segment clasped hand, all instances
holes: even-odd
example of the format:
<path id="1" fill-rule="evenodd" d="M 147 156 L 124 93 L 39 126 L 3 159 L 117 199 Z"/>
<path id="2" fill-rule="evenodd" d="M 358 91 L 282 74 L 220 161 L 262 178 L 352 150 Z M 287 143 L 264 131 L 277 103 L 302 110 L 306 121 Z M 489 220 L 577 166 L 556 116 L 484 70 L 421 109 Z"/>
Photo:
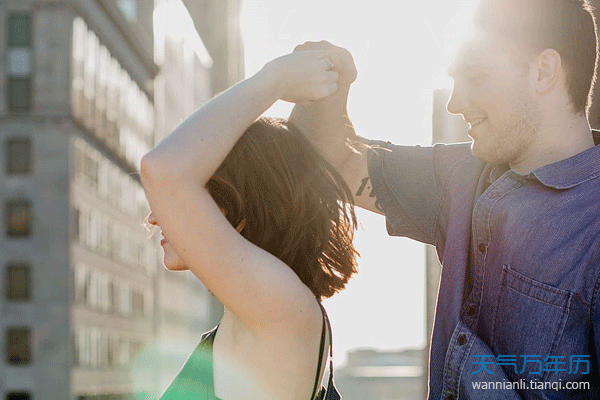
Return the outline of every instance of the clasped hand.
<path id="1" fill-rule="evenodd" d="M 356 70 L 350 54 L 347 50 L 332 45 L 326 42 L 307 42 L 296 47 L 293 53 L 276 58 L 265 65 L 261 71 L 272 79 L 277 91 L 278 98 L 287 101 L 297 103 L 318 100 L 333 95 L 340 86 L 352 83 L 356 77 Z"/>

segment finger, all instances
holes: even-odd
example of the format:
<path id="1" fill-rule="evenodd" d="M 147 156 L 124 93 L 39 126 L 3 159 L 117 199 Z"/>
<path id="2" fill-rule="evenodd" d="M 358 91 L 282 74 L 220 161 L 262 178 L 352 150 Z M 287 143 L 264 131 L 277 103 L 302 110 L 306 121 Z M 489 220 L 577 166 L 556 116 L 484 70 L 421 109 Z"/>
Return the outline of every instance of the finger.
<path id="1" fill-rule="evenodd" d="M 328 51 L 319 49 L 309 49 L 303 48 L 300 50 L 294 52 L 297 53 L 302 53 L 300 54 L 296 54 L 295 57 L 299 57 L 303 56 L 310 57 L 314 57 L 318 59 L 320 59 L 327 56 L 330 56 L 330 53 Z"/>
<path id="2" fill-rule="evenodd" d="M 336 46 L 329 42 L 325 40 L 324 40 L 317 42 L 311 41 L 307 41 L 295 47 L 294 51 L 305 50 L 311 50 L 322 49 L 331 51 L 332 50 L 338 50 L 343 49 L 343 48 Z"/>
<path id="3" fill-rule="evenodd" d="M 318 49 L 317 44 L 317 42 L 307 41 L 303 43 L 296 46 L 294 50 L 294 51 L 311 50 Z"/>
<path id="4" fill-rule="evenodd" d="M 327 70 L 331 70 L 334 66 L 334 64 L 329 56 L 325 56 L 321 59 L 325 62 L 325 69 Z"/>
<path id="5" fill-rule="evenodd" d="M 336 48 L 338 47 L 329 42 L 325 40 L 322 40 L 317 43 L 317 44 L 321 46 L 321 48 L 330 47 Z"/>
<path id="6" fill-rule="evenodd" d="M 327 71 L 326 73 L 326 77 L 325 82 L 329 83 L 333 83 L 338 81 L 339 77 L 339 73 L 335 71 Z"/>
<path id="7" fill-rule="evenodd" d="M 336 93 L 338 89 L 338 84 L 335 82 L 328 85 L 327 86 L 327 96 L 330 96 Z"/>

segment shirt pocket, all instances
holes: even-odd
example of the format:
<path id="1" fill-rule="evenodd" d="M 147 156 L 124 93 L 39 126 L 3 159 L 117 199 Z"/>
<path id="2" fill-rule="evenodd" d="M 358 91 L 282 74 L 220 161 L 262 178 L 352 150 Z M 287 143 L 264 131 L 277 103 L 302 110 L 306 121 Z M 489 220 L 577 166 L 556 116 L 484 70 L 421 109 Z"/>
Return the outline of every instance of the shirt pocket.
<path id="1" fill-rule="evenodd" d="M 527 277 L 504 264 L 501 275 L 501 284 L 492 331 L 492 346 L 497 355 L 510 355 L 516 358 L 516 374 L 514 366 L 505 366 L 506 373 L 513 379 L 523 378 L 527 379 L 546 380 L 549 372 L 544 371 L 546 355 L 565 356 L 561 354 L 553 354 L 559 343 L 563 333 L 569 312 L 572 296 L 571 292 L 548 285 Z M 524 356 L 529 356 L 526 363 Z"/>

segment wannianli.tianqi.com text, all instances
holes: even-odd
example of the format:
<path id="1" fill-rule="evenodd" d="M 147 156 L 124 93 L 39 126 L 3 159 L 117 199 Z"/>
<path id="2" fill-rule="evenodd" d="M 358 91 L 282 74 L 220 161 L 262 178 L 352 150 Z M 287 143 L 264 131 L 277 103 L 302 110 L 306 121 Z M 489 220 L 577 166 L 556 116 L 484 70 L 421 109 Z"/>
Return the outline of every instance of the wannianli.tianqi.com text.
<path id="1" fill-rule="evenodd" d="M 581 381 L 579 382 L 564 382 L 560 381 L 550 382 L 544 382 L 533 380 L 528 381 L 524 379 L 520 379 L 519 381 L 497 381 L 471 382 L 473 389 L 490 390 L 521 390 L 525 389 L 542 390 L 553 390 L 557 391 L 564 390 L 590 390 L 590 382 Z"/>

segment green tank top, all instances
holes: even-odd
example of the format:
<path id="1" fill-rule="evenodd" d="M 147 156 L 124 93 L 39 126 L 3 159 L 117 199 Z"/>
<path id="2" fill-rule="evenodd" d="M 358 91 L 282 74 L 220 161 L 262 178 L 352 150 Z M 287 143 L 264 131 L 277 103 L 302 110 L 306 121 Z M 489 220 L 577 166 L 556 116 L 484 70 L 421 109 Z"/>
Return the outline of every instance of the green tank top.
<path id="1" fill-rule="evenodd" d="M 212 352 L 214 340 L 218 326 L 202 335 L 201 340 L 187 360 L 182 369 L 159 400 L 220 400 L 214 395 L 213 365 Z"/>
<path id="2" fill-rule="evenodd" d="M 203 335 L 200 342 L 194 350 L 184 365 L 182 369 L 165 392 L 160 398 L 160 400 L 221 400 L 215 396 L 214 390 L 213 367 L 213 345 L 218 326 Z M 313 389 L 311 400 L 336 400 L 341 398 L 334 384 L 333 377 L 332 347 L 330 322 L 323 306 L 319 303 L 323 313 L 323 324 L 317 370 L 317 375 Z M 330 360 L 329 383 L 327 389 L 323 387 L 319 387 L 319 373 L 321 368 L 325 343 L 326 329 L 329 329 L 330 337 Z"/>

